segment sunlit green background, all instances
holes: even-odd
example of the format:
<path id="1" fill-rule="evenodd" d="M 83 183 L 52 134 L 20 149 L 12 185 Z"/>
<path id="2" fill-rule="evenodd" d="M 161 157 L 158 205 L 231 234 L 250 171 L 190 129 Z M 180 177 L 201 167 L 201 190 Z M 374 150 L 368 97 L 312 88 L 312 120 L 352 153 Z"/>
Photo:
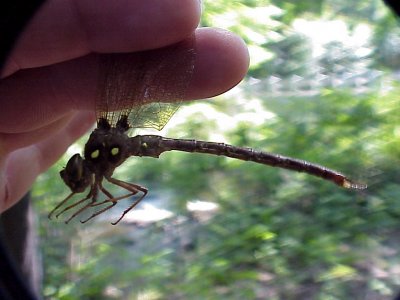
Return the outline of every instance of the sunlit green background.
<path id="1" fill-rule="evenodd" d="M 369 184 L 368 190 L 360 192 L 342 189 L 328 182 L 302 174 L 234 160 L 198 154 L 176 153 L 163 154 L 160 159 L 132 158 L 115 174 L 116 178 L 144 185 L 150 189 L 149 197 L 118 226 L 110 225 L 118 216 L 118 210 L 84 225 L 77 221 L 65 226 L 62 219 L 49 221 L 46 214 L 69 193 L 57 174 L 70 155 L 80 150 L 75 147 L 56 165 L 40 177 L 34 191 L 44 269 L 44 291 L 46 299 L 389 299 L 400 290 L 400 115 L 400 26 L 381 1 L 315 0 L 284 1 L 280 0 L 249 1 L 203 0 L 202 26 L 218 26 L 235 32 L 243 38 L 249 46 L 252 64 L 246 79 L 235 89 L 214 99 L 187 105 L 178 112 L 164 134 L 170 137 L 203 139 L 251 147 L 311 161 L 340 171 L 359 181 Z"/>

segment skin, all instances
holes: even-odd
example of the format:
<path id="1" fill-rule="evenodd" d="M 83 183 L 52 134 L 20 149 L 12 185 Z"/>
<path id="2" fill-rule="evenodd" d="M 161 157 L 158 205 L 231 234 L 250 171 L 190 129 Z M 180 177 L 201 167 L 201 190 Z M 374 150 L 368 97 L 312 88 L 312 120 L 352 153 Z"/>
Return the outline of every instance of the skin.
<path id="1" fill-rule="evenodd" d="M 91 128 L 95 120 L 96 81 L 98 69 L 94 53 L 131 52 L 153 49 L 169 45 L 183 40 L 195 31 L 196 39 L 196 59 L 193 77 L 185 100 L 208 98 L 225 92 L 241 81 L 247 71 L 249 60 L 247 49 L 242 40 L 230 32 L 213 28 L 196 29 L 201 11 L 198 0 L 121 0 L 117 1 L 101 0 L 49 0 L 39 10 L 21 35 L 1 72 L 0 93 L 0 212 L 14 205 L 29 189 L 39 174 L 43 172 L 59 159 L 71 143 Z"/>

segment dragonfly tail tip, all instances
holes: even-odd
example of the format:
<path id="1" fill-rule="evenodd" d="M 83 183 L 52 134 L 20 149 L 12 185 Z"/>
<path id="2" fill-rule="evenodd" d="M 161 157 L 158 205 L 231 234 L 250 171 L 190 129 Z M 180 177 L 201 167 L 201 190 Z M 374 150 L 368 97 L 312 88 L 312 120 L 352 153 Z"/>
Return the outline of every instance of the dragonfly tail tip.
<path id="1" fill-rule="evenodd" d="M 367 186 L 366 184 L 353 182 L 347 179 L 345 179 L 342 184 L 343 187 L 345 188 L 352 189 L 363 190 L 367 188 Z"/>

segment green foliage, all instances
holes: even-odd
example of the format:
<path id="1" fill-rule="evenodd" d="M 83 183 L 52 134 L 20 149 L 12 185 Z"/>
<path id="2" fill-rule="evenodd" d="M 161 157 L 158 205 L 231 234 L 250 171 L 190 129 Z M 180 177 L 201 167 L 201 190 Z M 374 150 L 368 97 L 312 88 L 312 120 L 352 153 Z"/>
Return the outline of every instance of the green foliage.
<path id="1" fill-rule="evenodd" d="M 156 189 L 163 198 L 170 198 L 168 207 L 174 214 L 172 218 L 147 224 L 122 223 L 116 227 L 109 225 L 111 216 L 85 225 L 74 222 L 66 226 L 59 220 L 50 222 L 46 216 L 53 206 L 67 194 L 66 187 L 60 185 L 58 171 L 66 162 L 61 162 L 42 176 L 35 188 L 40 224 L 44 269 L 44 294 L 46 299 L 365 299 L 391 299 L 399 286 L 400 279 L 397 271 L 399 263 L 398 230 L 400 215 L 400 157 L 399 102 L 400 86 L 393 83 L 391 72 L 373 69 L 384 61 L 384 57 L 359 55 L 356 49 L 339 41 L 323 45 L 324 52 L 317 58 L 311 56 L 311 42 L 289 26 L 297 19 L 338 16 L 353 28 L 359 21 L 366 22 L 373 32 L 371 52 L 378 54 L 383 30 L 393 30 L 395 25 L 376 1 L 260 1 L 204 1 L 204 25 L 225 24 L 244 38 L 249 45 L 263 53 L 237 93 L 219 97 L 215 102 L 193 107 L 186 121 L 170 130 L 168 136 L 209 140 L 219 133 L 219 139 L 238 146 L 250 147 L 323 164 L 369 185 L 368 190 L 361 192 L 343 189 L 323 180 L 303 174 L 230 159 L 199 154 L 167 153 L 158 158 L 132 158 L 121 167 L 114 177 L 148 186 L 150 190 L 146 203 L 150 203 Z M 195 199 L 219 204 L 218 210 L 205 214 L 187 211 L 186 204 Z M 279 7 L 279 12 L 260 18 L 256 11 L 274 6 Z"/>

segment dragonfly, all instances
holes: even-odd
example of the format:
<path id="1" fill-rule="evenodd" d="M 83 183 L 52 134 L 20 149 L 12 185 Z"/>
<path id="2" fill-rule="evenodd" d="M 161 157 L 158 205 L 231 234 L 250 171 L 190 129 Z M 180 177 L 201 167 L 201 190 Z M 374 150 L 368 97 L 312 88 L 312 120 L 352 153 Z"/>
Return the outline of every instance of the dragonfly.
<path id="1" fill-rule="evenodd" d="M 49 213 L 50 219 L 54 214 L 58 217 L 68 211 L 76 209 L 65 222 L 67 223 L 88 209 L 95 210 L 85 219 L 80 221 L 84 223 L 109 210 L 122 200 L 133 196 L 137 197 L 112 225 L 118 224 L 128 212 L 138 205 L 147 195 L 148 189 L 140 185 L 123 181 L 113 177 L 114 170 L 132 156 L 158 158 L 163 152 L 176 151 L 203 153 L 227 157 L 305 173 L 330 181 L 341 187 L 349 189 L 366 189 L 366 184 L 354 182 L 344 175 L 336 171 L 317 164 L 277 154 L 221 143 L 187 139 L 168 138 L 156 135 L 138 135 L 130 137 L 129 133 L 131 128 L 150 128 L 161 130 L 180 106 L 193 76 L 196 55 L 194 35 L 177 44 L 164 48 L 130 54 L 99 54 L 99 73 L 98 92 L 96 96 L 96 112 L 97 126 L 91 134 L 84 148 L 83 156 L 76 154 L 71 157 L 59 175 L 72 192 Z M 103 186 L 104 180 L 125 190 L 126 194 L 116 197 Z M 82 193 L 89 189 L 87 196 L 71 204 L 65 205 L 77 194 Z M 101 192 L 106 199 L 99 200 Z"/>

